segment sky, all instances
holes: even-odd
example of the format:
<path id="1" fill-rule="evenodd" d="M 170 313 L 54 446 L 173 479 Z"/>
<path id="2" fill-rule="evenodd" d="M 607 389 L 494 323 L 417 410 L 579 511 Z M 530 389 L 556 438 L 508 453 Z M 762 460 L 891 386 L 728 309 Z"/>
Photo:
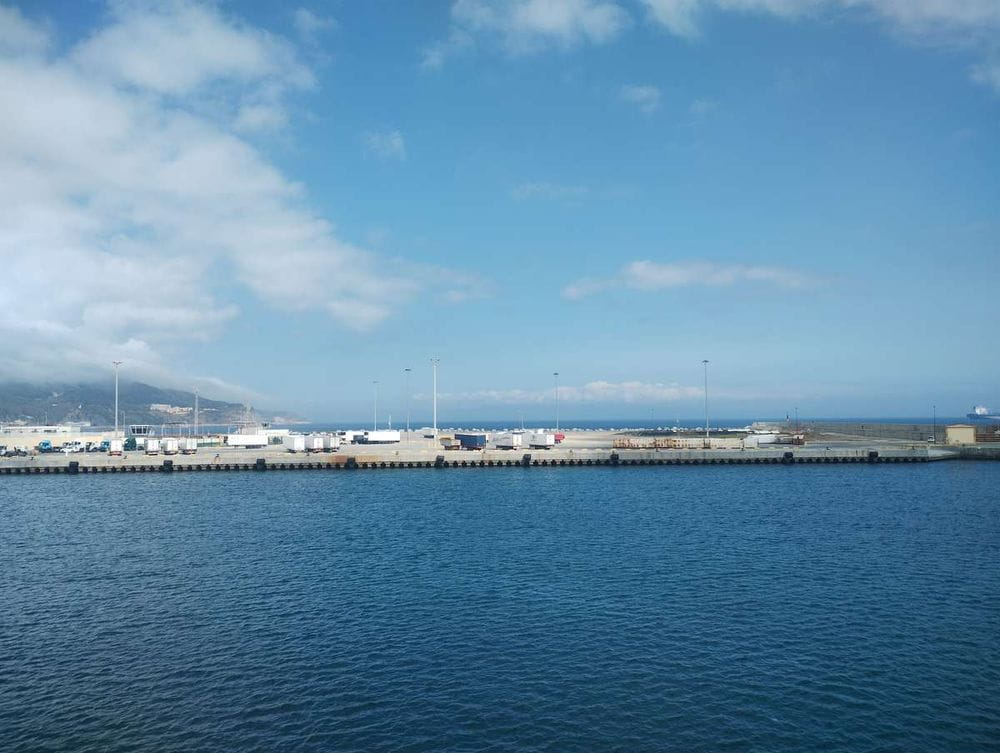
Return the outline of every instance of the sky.
<path id="1" fill-rule="evenodd" d="M 112 360 L 122 360 L 121 376 L 338 422 L 369 418 L 377 390 L 381 417 L 400 421 L 410 401 L 415 422 L 430 419 L 431 358 L 436 356 L 441 420 L 544 418 L 553 413 L 557 382 L 563 418 L 694 418 L 703 414 L 706 365 L 713 416 L 916 416 L 964 414 L 979 402 L 1000 408 L 1000 0 L 461 0 L 434 2 L 319 0 L 305 4 L 179 0 L 0 0 L 0 380 L 63 381 L 110 379 Z"/>

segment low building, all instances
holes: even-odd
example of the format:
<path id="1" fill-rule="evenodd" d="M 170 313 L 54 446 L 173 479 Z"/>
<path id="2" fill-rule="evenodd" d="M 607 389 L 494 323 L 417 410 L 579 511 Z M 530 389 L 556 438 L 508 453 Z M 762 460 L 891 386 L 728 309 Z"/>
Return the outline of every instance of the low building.
<path id="1" fill-rule="evenodd" d="M 976 443 L 976 427 L 968 424 L 955 424 L 946 426 L 945 433 L 947 445 L 963 445 Z"/>

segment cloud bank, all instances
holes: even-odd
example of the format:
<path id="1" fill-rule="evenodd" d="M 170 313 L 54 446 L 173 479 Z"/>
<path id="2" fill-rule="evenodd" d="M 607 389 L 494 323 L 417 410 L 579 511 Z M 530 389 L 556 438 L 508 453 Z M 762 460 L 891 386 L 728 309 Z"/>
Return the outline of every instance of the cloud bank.
<path id="1" fill-rule="evenodd" d="M 566 385 L 559 388 L 559 403 L 585 404 L 594 403 L 638 403 L 669 402 L 703 397 L 704 393 L 702 387 L 686 387 L 675 384 L 647 383 L 636 381 L 615 382 L 593 381 L 580 386 Z M 533 405 L 553 403 L 555 399 L 555 387 L 544 390 L 507 389 L 479 390 L 467 392 L 439 393 L 439 400 L 457 403 L 520 405 Z"/>
<path id="2" fill-rule="evenodd" d="M 787 289 L 799 288 L 811 284 L 813 279 L 798 271 L 780 267 L 753 265 L 721 264 L 704 261 L 695 261 L 672 263 L 663 263 L 641 260 L 628 263 L 615 276 L 598 279 L 582 279 L 568 285 L 562 291 L 563 298 L 577 300 L 612 289 L 625 289 L 650 292 L 693 286 L 726 287 L 742 283 L 764 283 Z"/>
<path id="3" fill-rule="evenodd" d="M 769 15 L 787 20 L 836 15 L 844 15 L 880 23 L 892 32 L 922 43 L 968 49 L 979 57 L 969 72 L 974 81 L 1000 90 L 1000 3 L 995 0 L 453 0 L 450 11 L 450 27 L 448 36 L 423 51 L 422 67 L 437 70 L 450 58 L 481 43 L 498 45 L 512 55 L 531 53 L 554 47 L 565 50 L 584 44 L 605 44 L 617 38 L 631 25 L 633 16 L 643 17 L 679 37 L 694 38 L 700 36 L 706 18 L 712 13 L 733 13 Z"/>
<path id="4" fill-rule="evenodd" d="M 510 54 L 518 55 L 532 53 L 554 46 L 565 50 L 584 44 L 604 44 L 616 38 L 630 23 L 630 16 L 620 4 L 606 0 L 455 0 L 450 9 L 451 26 L 448 38 L 431 46 L 424 51 L 422 65 L 426 69 L 440 68 L 447 58 L 475 46 L 477 38 L 497 44 Z"/>
<path id="5" fill-rule="evenodd" d="M 245 135 L 288 123 L 290 96 L 315 86 L 315 79 L 290 42 L 250 26 L 210 5 L 178 0 L 154 4 L 112 3 L 107 23 L 85 39 L 57 51 L 47 28 L 24 17 L 18 10 L 0 5 L 0 216 L 0 334 L 7 346 L 0 377 L 47 377 L 85 374 L 117 358 L 128 361 L 132 374 L 156 379 L 169 373 L 164 355 L 181 343 L 218 337 L 249 301 L 282 311 L 318 311 L 344 327 L 361 330 L 378 325 L 418 292 L 466 286 L 463 276 L 375 256 L 339 238 L 332 225 L 310 209 L 303 187 L 285 177 Z"/>
<path id="6" fill-rule="evenodd" d="M 704 18 L 711 12 L 726 12 L 766 14 L 790 20 L 813 16 L 850 13 L 879 22 L 894 32 L 923 43 L 970 49 L 980 56 L 980 61 L 970 71 L 974 81 L 1000 89 L 1000 3 L 995 0 L 639 0 L 646 10 L 649 18 L 676 35 L 689 38 L 699 36 Z"/>

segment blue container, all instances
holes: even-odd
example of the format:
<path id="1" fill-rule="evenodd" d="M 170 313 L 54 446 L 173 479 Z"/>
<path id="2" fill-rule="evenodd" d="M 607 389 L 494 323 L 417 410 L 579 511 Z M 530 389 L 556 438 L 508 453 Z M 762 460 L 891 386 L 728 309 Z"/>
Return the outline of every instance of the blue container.
<path id="1" fill-rule="evenodd" d="M 485 434 L 471 433 L 455 433 L 455 438 L 460 444 L 463 449 L 484 449 L 487 443 L 487 438 Z"/>

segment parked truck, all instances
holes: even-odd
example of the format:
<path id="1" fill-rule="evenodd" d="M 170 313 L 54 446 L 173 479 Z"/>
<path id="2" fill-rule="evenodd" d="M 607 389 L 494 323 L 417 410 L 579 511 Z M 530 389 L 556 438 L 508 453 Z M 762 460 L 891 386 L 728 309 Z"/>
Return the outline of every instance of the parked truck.
<path id="1" fill-rule="evenodd" d="M 177 438 L 165 438 L 160 441 L 161 448 L 160 446 L 161 452 L 165 455 L 176 455 L 179 450 L 179 443 Z"/>
<path id="2" fill-rule="evenodd" d="M 187 455 L 196 454 L 198 447 L 198 439 L 193 437 L 188 437 L 179 439 L 179 448 L 181 453 Z"/>
<path id="3" fill-rule="evenodd" d="M 301 435 L 290 434 L 282 437 L 282 442 L 285 450 L 292 453 L 305 452 L 305 437 Z"/>
<path id="4" fill-rule="evenodd" d="M 522 448 L 522 434 L 518 433 L 502 433 L 496 436 L 495 443 L 497 449 L 504 449 L 509 450 Z"/>
<path id="5" fill-rule="evenodd" d="M 542 432 L 529 432 L 527 438 L 529 447 L 533 449 L 550 449 L 554 447 L 556 443 L 556 439 L 554 433 Z"/>
<path id="6" fill-rule="evenodd" d="M 323 437 L 317 435 L 303 436 L 304 444 L 304 448 L 306 452 L 322 452 L 324 449 Z"/>
<path id="7" fill-rule="evenodd" d="M 147 437 L 145 441 L 145 455 L 157 455 L 160 451 L 160 440 L 156 438 L 151 438 Z"/>
<path id="8" fill-rule="evenodd" d="M 454 438 L 459 442 L 462 449 L 468 449 L 473 450 L 485 448 L 487 443 L 487 435 L 483 433 L 455 433 Z"/>
<path id="9" fill-rule="evenodd" d="M 331 451 L 339 449 L 340 441 L 339 437 L 335 435 L 324 434 L 322 435 L 324 450 Z"/>
<path id="10" fill-rule="evenodd" d="M 107 450 L 109 455 L 116 456 L 121 456 L 123 453 L 124 441 L 121 439 L 112 439 L 107 441 Z"/>
<path id="11" fill-rule="evenodd" d="M 368 444 L 375 444 L 398 443 L 401 441 L 401 433 L 396 430 L 379 430 L 375 431 L 365 431 L 364 436 L 363 443 Z"/>
<path id="12" fill-rule="evenodd" d="M 226 444 L 230 446 L 242 448 L 263 448 L 268 446 L 269 442 L 268 436 L 264 434 L 230 434 L 226 436 Z"/>
<path id="13" fill-rule="evenodd" d="M 42 440 L 37 444 L 36 449 L 41 453 L 47 453 L 55 451 L 50 440 Z"/>

